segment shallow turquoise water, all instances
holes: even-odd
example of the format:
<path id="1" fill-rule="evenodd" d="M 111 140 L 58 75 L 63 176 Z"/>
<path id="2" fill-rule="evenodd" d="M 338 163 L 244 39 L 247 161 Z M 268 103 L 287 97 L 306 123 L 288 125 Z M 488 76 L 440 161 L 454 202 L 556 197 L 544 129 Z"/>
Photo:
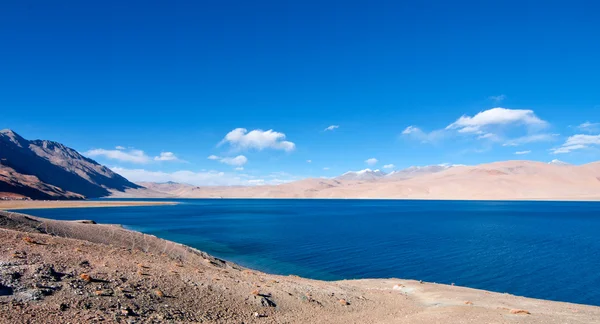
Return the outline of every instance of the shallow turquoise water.
<path id="1" fill-rule="evenodd" d="M 181 200 L 181 204 L 173 206 L 29 210 L 22 211 L 34 215 L 58 219 L 91 219 L 104 223 L 118 223 L 130 228 L 189 245 L 214 255 L 256 269 L 277 274 L 293 274 L 323 280 L 396 277 L 459 285 L 531 297 L 580 303 L 600 305 L 600 203 L 566 202 L 498 202 L 355 200 L 299 200 L 195 199 Z"/>

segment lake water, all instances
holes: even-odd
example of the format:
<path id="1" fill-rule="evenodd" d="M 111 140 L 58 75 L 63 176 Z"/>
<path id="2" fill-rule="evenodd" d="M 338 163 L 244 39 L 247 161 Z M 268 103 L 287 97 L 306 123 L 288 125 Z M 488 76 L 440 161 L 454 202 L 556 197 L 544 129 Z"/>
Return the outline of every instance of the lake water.
<path id="1" fill-rule="evenodd" d="M 343 200 L 195 199 L 180 200 L 181 204 L 173 206 L 29 210 L 21 211 L 38 216 L 65 220 L 90 219 L 104 223 L 119 223 L 129 228 L 195 247 L 221 258 L 252 268 L 272 273 L 287 274 L 326 280 L 361 278 L 403 278 L 458 285 L 537 298 L 600 305 L 600 203 L 574 202 L 497 202 L 439 201 Z"/>

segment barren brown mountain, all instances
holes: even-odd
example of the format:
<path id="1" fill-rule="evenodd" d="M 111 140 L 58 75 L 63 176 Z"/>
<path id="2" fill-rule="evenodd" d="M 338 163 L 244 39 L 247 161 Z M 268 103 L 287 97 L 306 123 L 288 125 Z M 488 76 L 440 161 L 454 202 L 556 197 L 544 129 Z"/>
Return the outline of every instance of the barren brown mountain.
<path id="1" fill-rule="evenodd" d="M 76 151 L 57 142 L 42 140 L 28 141 L 10 129 L 0 130 L 0 192 L 16 194 L 35 199 L 59 199 L 90 198 L 106 196 L 112 191 L 122 191 L 141 187 L 131 182 L 107 168 L 90 159 L 85 157 Z"/>
<path id="2" fill-rule="evenodd" d="M 600 200 L 600 161 L 579 166 L 529 161 L 506 161 L 472 166 L 455 166 L 428 172 L 421 171 L 416 175 L 412 172 L 401 172 L 376 178 L 370 177 L 364 180 L 325 179 L 309 179 L 278 185 L 270 185 L 250 187 L 199 187 L 182 184 L 156 184 L 144 183 L 144 185 L 169 197 L 198 198 L 204 197 L 213 198 L 349 198 L 427 199 L 495 200 Z M 395 174 L 403 175 L 397 178 Z"/>

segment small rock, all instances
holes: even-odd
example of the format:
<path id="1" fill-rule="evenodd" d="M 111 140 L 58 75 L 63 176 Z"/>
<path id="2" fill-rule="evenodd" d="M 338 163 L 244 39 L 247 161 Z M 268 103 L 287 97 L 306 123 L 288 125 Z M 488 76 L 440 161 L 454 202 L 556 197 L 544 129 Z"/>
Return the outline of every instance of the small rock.
<path id="1" fill-rule="evenodd" d="M 344 299 L 340 299 L 339 302 L 340 305 L 345 306 L 346 306 L 351 304 Z"/>
<path id="2" fill-rule="evenodd" d="M 276 304 L 271 300 L 265 296 L 262 296 L 260 300 L 261 305 L 264 307 L 276 307 Z"/>
<path id="3" fill-rule="evenodd" d="M 530 315 L 531 313 L 529 311 L 521 309 L 511 309 L 510 312 L 511 314 L 526 315 Z"/>

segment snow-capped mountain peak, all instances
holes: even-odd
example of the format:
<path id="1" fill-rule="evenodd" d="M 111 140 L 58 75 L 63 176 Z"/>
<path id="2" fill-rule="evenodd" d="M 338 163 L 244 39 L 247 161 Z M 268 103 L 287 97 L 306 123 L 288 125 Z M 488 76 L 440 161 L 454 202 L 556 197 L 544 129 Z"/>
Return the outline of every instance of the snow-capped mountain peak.
<path id="1" fill-rule="evenodd" d="M 379 169 L 373 170 L 368 168 L 363 170 L 357 171 L 349 171 L 336 178 L 338 180 L 375 180 L 379 178 L 383 177 L 387 174 Z"/>

